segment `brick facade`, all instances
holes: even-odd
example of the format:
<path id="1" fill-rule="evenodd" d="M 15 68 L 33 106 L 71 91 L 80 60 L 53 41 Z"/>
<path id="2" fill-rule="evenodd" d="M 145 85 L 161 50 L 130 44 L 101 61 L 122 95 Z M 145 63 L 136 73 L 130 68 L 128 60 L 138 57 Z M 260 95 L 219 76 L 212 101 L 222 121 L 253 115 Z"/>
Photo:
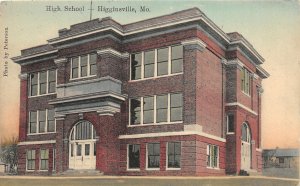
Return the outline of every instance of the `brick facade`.
<path id="1" fill-rule="evenodd" d="M 268 73 L 259 66 L 264 60 L 246 40 L 238 33 L 225 33 L 214 24 L 197 7 L 167 15 L 126 25 L 122 25 L 109 18 L 97 19 L 74 25 L 69 29 L 59 30 L 59 37 L 48 40 L 48 44 L 24 50 L 21 55 L 12 59 L 21 66 L 20 85 L 20 109 L 18 173 L 45 175 L 58 174 L 68 170 L 70 166 L 70 156 L 81 157 L 84 164 L 84 156 L 92 156 L 89 138 L 84 138 L 86 146 L 78 151 L 80 139 L 72 139 L 71 130 L 83 121 L 91 123 L 95 136 L 91 139 L 95 140 L 95 152 L 96 164 L 91 166 L 107 175 L 168 175 L 201 176 L 232 174 L 238 174 L 240 170 L 245 169 L 242 165 L 245 157 L 241 155 L 241 147 L 246 141 L 242 141 L 242 127 L 245 122 L 249 128 L 250 142 L 249 152 L 246 157 L 251 162 L 246 171 L 261 171 L 262 163 L 260 146 L 261 140 L 260 132 L 261 80 L 268 77 Z M 182 97 L 182 119 L 174 122 L 146 124 L 134 125 L 130 124 L 132 115 L 130 108 L 130 99 L 151 96 L 168 95 L 179 92 Z M 167 47 L 182 44 L 182 72 L 168 75 L 156 76 L 151 78 L 136 80 L 130 79 L 132 70 L 132 54 Z M 31 96 L 30 91 L 34 88 L 30 74 L 56 68 L 56 93 Z M 30 133 L 29 126 L 41 126 L 41 116 L 37 116 L 38 121 L 30 120 L 29 112 L 41 111 L 55 109 L 56 132 Z M 82 78 L 72 78 L 72 73 L 81 72 L 86 68 L 79 61 L 77 70 L 73 63 L 74 57 L 88 55 L 87 73 L 91 73 L 89 64 L 92 59 L 90 54 L 97 54 L 95 63 L 96 73 Z M 168 169 L 168 150 L 167 146 L 169 142 L 180 142 L 180 167 L 176 169 Z M 159 167 L 155 170 L 147 170 L 147 146 L 150 142 L 159 144 Z M 139 144 L 139 169 L 135 170 L 128 170 L 128 145 Z M 247 69 L 251 75 L 249 81 L 250 93 L 244 93 L 241 86 L 242 69 Z M 40 170 L 41 149 L 49 149 L 48 164 L 48 171 Z M 27 170 L 26 151 L 35 150 L 35 170 Z M 228 131 L 226 118 L 228 114 L 234 115 L 234 131 Z M 76 140 L 76 151 L 71 149 L 71 140 Z M 170 100 L 167 115 L 171 117 Z M 88 32 L 81 32 L 81 28 L 90 28 Z M 38 89 L 42 86 L 42 80 L 38 80 Z M 172 56 L 168 53 L 168 65 Z M 102 29 L 105 25 L 110 29 Z M 155 61 L 155 69 L 159 68 Z M 47 75 L 47 86 L 49 80 Z"/>

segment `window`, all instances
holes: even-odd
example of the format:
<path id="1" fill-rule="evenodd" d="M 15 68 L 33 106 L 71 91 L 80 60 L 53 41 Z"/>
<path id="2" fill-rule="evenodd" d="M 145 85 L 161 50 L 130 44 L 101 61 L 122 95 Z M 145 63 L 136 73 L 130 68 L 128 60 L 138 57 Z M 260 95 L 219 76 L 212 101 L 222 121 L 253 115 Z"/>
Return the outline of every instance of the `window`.
<path id="1" fill-rule="evenodd" d="M 26 160 L 27 170 L 35 170 L 35 150 L 28 150 L 26 153 Z"/>
<path id="2" fill-rule="evenodd" d="M 133 145 L 128 145 L 128 169 L 139 169 L 140 167 L 140 145 L 136 144 L 131 144 Z"/>
<path id="3" fill-rule="evenodd" d="M 89 61 L 90 67 L 90 75 L 96 75 L 96 71 L 97 67 L 96 66 L 97 58 L 97 54 L 94 53 L 89 55 L 90 59 Z"/>
<path id="4" fill-rule="evenodd" d="M 131 70 L 130 74 L 131 76 L 130 80 L 135 80 L 147 78 L 156 77 L 175 74 L 183 72 L 183 45 L 176 45 L 162 48 L 145 51 L 133 54 L 131 54 Z"/>
<path id="5" fill-rule="evenodd" d="M 170 97 L 171 103 L 170 101 L 170 106 L 171 122 L 177 121 L 181 121 L 182 119 L 182 94 L 171 94 Z"/>
<path id="6" fill-rule="evenodd" d="M 131 120 L 131 122 L 130 120 L 131 125 L 136 125 L 141 123 L 141 103 L 140 99 L 131 99 L 130 102 L 130 109 L 131 117 L 130 115 Z"/>
<path id="7" fill-rule="evenodd" d="M 219 166 L 219 148 L 218 146 L 209 144 L 208 146 L 207 144 L 207 167 L 218 168 Z"/>
<path id="8" fill-rule="evenodd" d="M 79 57 L 76 57 L 72 58 L 71 66 L 72 66 L 71 70 L 72 68 L 71 74 L 72 72 L 72 78 L 78 78 L 78 73 L 79 67 L 78 69 L 79 63 Z"/>
<path id="9" fill-rule="evenodd" d="M 49 149 L 41 149 L 40 152 L 40 170 L 48 170 L 48 165 L 49 153 Z"/>
<path id="10" fill-rule="evenodd" d="M 53 170 L 56 170 L 56 150 L 54 147 L 53 152 Z"/>
<path id="11" fill-rule="evenodd" d="M 148 144 L 147 145 L 147 168 L 159 168 L 160 166 L 160 144 L 158 143 L 150 143 Z"/>
<path id="12" fill-rule="evenodd" d="M 47 71 L 45 72 L 40 72 L 39 75 L 39 91 L 40 95 L 48 93 L 47 92 Z"/>
<path id="13" fill-rule="evenodd" d="M 161 123 L 180 122 L 182 121 L 182 93 L 177 93 L 175 94 L 171 94 L 157 95 L 132 99 L 130 99 L 130 125 L 151 124 Z M 141 110 L 144 112 L 141 114 Z"/>
<path id="14" fill-rule="evenodd" d="M 227 133 L 233 133 L 234 131 L 234 115 L 233 114 L 229 114 L 228 116 L 227 114 Z"/>
<path id="15" fill-rule="evenodd" d="M 143 100 L 143 123 L 147 124 L 148 123 L 153 123 L 154 121 L 154 115 L 153 117 L 154 111 L 154 97 L 145 97 Z"/>
<path id="16" fill-rule="evenodd" d="M 169 48 L 162 48 L 157 50 L 157 75 L 159 76 L 163 75 L 167 75 L 168 73 L 168 60 L 169 52 Z"/>
<path id="17" fill-rule="evenodd" d="M 172 55 L 171 62 L 171 71 L 172 75 L 174 73 L 178 73 L 183 71 L 183 47 L 182 45 L 178 45 L 176 46 L 172 46 L 171 51 Z"/>
<path id="18" fill-rule="evenodd" d="M 49 70 L 47 71 L 40 72 L 36 73 L 33 73 L 29 75 L 29 94 L 30 96 L 34 96 L 43 95 L 51 93 L 55 93 L 56 89 L 56 70 Z"/>
<path id="19" fill-rule="evenodd" d="M 37 131 L 37 112 L 35 111 L 33 112 L 29 112 L 29 133 L 36 133 Z"/>
<path id="20" fill-rule="evenodd" d="M 180 168 L 181 151 L 181 143 L 179 142 L 168 142 L 168 148 L 167 146 L 168 151 L 167 153 L 168 157 L 167 158 L 167 164 L 168 168 Z"/>
<path id="21" fill-rule="evenodd" d="M 48 93 L 54 93 L 56 88 L 56 70 L 49 70 L 48 85 Z"/>
<path id="22" fill-rule="evenodd" d="M 168 120 L 168 95 L 159 95 L 161 96 L 156 96 L 156 122 L 158 123 L 163 122 L 167 122 Z"/>
<path id="23" fill-rule="evenodd" d="M 50 109 L 49 111 L 48 109 L 48 113 L 47 117 L 48 115 L 47 119 L 48 117 L 47 124 L 47 131 L 50 132 L 55 132 L 55 116 L 54 118 L 55 113 L 54 109 Z"/>
<path id="24" fill-rule="evenodd" d="M 142 53 L 138 53 L 136 54 L 132 54 L 131 57 L 131 79 L 134 80 L 141 79 L 141 73 L 142 57 Z"/>
<path id="25" fill-rule="evenodd" d="M 87 54 L 77 57 L 73 57 L 71 60 L 71 79 L 81 78 L 82 77 L 86 77 L 94 75 L 96 75 L 96 70 L 97 54 L 93 53 L 91 54 Z"/>
<path id="26" fill-rule="evenodd" d="M 39 113 L 38 119 L 39 117 L 39 125 L 38 123 L 39 127 L 39 133 L 43 133 L 47 130 L 45 129 L 46 125 L 46 110 L 41 111 L 37 112 Z"/>
<path id="27" fill-rule="evenodd" d="M 243 68 L 242 70 L 241 81 L 242 91 L 248 95 L 250 95 L 251 89 L 250 91 L 251 87 L 251 74 L 247 69 Z"/>
<path id="28" fill-rule="evenodd" d="M 279 159 L 279 163 L 284 163 L 284 158 L 280 157 Z"/>
<path id="29" fill-rule="evenodd" d="M 31 134 L 38 133 L 55 132 L 55 122 L 54 113 L 55 115 L 54 109 L 45 109 L 47 110 L 30 111 L 29 114 L 28 133 Z"/>
<path id="30" fill-rule="evenodd" d="M 148 51 L 144 53 L 144 76 L 145 78 L 152 77 L 154 76 L 154 72 L 155 56 L 155 51 L 153 50 L 149 51 Z"/>
<path id="31" fill-rule="evenodd" d="M 35 96 L 38 95 L 38 73 L 32 73 L 34 74 L 30 74 L 30 94 L 31 96 Z"/>

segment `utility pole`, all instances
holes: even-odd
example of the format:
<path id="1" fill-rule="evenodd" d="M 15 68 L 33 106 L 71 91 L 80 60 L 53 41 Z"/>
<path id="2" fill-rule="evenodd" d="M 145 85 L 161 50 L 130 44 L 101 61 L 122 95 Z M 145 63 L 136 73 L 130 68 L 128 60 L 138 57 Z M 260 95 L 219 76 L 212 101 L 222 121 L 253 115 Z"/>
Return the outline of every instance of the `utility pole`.
<path id="1" fill-rule="evenodd" d="M 92 0 L 91 0 L 90 5 L 90 10 L 89 8 L 90 12 L 90 20 L 92 20 L 92 10 L 93 12 L 92 4 Z"/>

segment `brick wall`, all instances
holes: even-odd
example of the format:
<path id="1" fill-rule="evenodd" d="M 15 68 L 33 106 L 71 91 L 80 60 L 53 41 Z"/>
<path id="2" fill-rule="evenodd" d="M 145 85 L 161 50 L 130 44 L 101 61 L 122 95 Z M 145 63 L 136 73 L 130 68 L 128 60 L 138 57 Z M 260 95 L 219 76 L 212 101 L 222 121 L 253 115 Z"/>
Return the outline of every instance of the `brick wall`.
<path id="1" fill-rule="evenodd" d="M 202 176 L 217 175 L 225 175 L 225 143 L 198 136 L 192 135 L 190 136 L 181 136 L 163 137 L 151 138 L 131 139 L 121 140 L 120 145 L 120 175 L 153 175 L 158 176 L 169 175 L 194 176 L 198 175 Z M 181 166 L 180 170 L 168 170 L 166 163 L 166 148 L 167 142 L 171 142 L 174 141 L 181 141 Z M 160 143 L 160 170 L 146 170 L 146 153 L 147 143 Z M 135 171 L 131 170 L 127 171 L 127 144 L 140 144 L 140 171 Z M 211 169 L 206 167 L 206 152 L 207 144 L 214 144 L 219 146 L 220 152 L 220 169 Z"/>

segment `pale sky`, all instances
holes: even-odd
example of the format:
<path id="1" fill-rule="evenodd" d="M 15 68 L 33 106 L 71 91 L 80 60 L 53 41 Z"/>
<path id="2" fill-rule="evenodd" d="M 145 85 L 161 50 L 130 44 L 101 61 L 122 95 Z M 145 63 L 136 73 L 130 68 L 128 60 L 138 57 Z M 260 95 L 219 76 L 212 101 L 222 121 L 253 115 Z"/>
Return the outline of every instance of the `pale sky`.
<path id="1" fill-rule="evenodd" d="M 262 107 L 262 132 L 263 148 L 273 148 L 277 146 L 283 148 L 299 146 L 300 132 L 300 13 L 300 1 L 285 0 L 285 1 L 166 1 L 97 1 L 93 2 L 93 18 L 101 18 L 109 16 L 122 24 L 133 22 L 193 7 L 197 7 L 222 29 L 226 32 L 232 32 L 237 31 L 243 35 L 265 59 L 263 66 L 272 76 L 262 82 L 264 89 Z M 90 1 L 74 1 L 70 2 L 54 1 L 29 1 L 27 2 L 1 2 L 0 11 L 0 36 L 1 40 L 0 87 L 0 138 L 18 134 L 19 112 L 19 79 L 20 67 L 8 59 L 8 77 L 2 77 L 4 65 L 4 29 L 8 28 L 8 52 L 11 57 L 20 55 L 20 50 L 45 43 L 48 39 L 58 36 L 58 29 L 67 28 L 72 24 L 89 20 L 89 7 Z M 138 10 L 143 6 L 149 7 L 150 12 L 124 13 L 107 13 L 96 10 L 98 6 L 113 7 L 123 7 L 130 6 Z M 85 7 L 85 12 L 46 12 L 46 5 L 62 8 L 67 5 L 72 6 Z"/>

